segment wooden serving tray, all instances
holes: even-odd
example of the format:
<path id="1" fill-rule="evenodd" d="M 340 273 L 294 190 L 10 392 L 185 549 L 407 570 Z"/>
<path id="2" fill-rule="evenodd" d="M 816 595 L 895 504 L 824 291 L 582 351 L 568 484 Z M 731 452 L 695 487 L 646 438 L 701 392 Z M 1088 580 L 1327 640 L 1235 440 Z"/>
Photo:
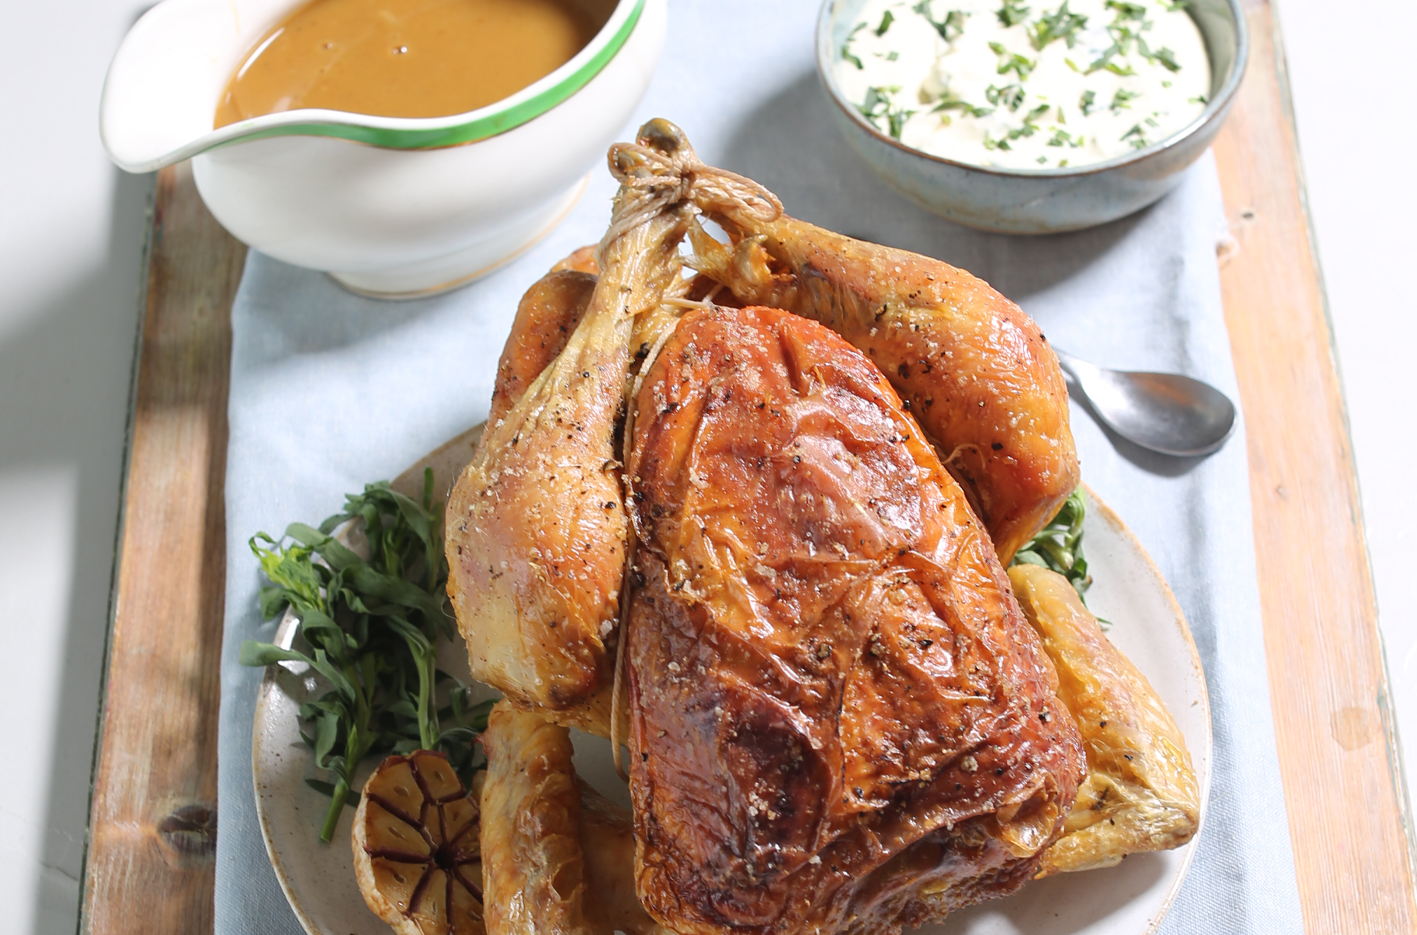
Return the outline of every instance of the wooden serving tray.
<path id="1" fill-rule="evenodd" d="M 1255 538 L 1273 715 L 1305 928 L 1312 935 L 1417 932 L 1411 840 L 1347 421 L 1322 286 L 1312 245 L 1280 36 L 1268 0 L 1244 0 L 1253 45 L 1246 82 L 1215 149 L 1235 248 L 1219 258 L 1225 311 L 1247 427 Z M 224 486 L 232 303 L 247 252 L 205 212 L 186 164 L 159 172 L 147 253 L 149 265 L 125 485 L 82 898 L 82 932 L 196 935 L 212 931 L 216 812 L 217 717 L 225 571 Z"/>

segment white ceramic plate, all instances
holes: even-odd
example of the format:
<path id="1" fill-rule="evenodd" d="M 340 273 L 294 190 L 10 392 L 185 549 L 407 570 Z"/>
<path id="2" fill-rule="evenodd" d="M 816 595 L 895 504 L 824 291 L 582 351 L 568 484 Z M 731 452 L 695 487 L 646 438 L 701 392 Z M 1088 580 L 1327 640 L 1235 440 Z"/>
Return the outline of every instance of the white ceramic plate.
<path id="1" fill-rule="evenodd" d="M 310 751 L 300 740 L 296 715 L 300 704 L 317 688 L 303 665 L 286 663 L 268 670 L 256 707 L 252 756 L 258 815 L 271 864 L 297 917 L 310 935 L 386 935 L 391 930 L 366 908 L 353 876 L 350 837 L 351 809 L 346 809 L 330 845 L 321 844 L 317 833 L 329 801 L 304 782 L 317 777 Z M 1178 722 L 1197 770 L 1204 818 L 1212 755 L 1208 705 L 1201 665 L 1180 608 L 1150 557 L 1120 519 L 1089 491 L 1084 543 L 1095 583 L 1087 595 L 1090 608 L 1113 623 L 1109 636 L 1148 678 Z M 953 914 L 945 925 L 922 930 L 930 935 L 1059 935 L 1147 935 L 1154 931 L 1178 890 L 1194 852 L 1195 842 L 1175 851 L 1130 856 L 1115 868 L 1060 876 L 1030 884 L 1015 895 Z M 628 789 L 614 772 L 609 744 L 601 738 L 575 734 L 577 774 L 615 801 L 629 807 Z M 439 485 L 449 485 L 469 458 L 481 429 L 475 429 L 441 447 L 393 483 L 411 496 L 421 490 L 423 466 L 432 466 Z M 460 643 L 439 659 L 444 668 L 468 678 Z M 289 616 L 278 629 L 276 642 L 288 647 L 295 628 Z M 357 777 L 361 785 L 372 763 Z"/>

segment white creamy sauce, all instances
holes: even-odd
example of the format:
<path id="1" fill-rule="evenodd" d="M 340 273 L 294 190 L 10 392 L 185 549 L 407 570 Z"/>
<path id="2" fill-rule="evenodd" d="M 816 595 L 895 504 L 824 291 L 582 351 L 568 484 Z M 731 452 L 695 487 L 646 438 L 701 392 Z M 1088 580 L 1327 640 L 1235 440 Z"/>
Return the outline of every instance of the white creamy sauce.
<path id="1" fill-rule="evenodd" d="M 1162 0 L 1069 0 L 1055 4 L 1024 0 L 868 0 L 836 63 L 836 81 L 848 100 L 879 129 L 917 150 L 962 162 L 1005 168 L 1058 168 L 1096 163 L 1160 141 L 1189 125 L 1204 110 L 1211 83 L 1210 65 L 1199 30 L 1180 4 Z"/>

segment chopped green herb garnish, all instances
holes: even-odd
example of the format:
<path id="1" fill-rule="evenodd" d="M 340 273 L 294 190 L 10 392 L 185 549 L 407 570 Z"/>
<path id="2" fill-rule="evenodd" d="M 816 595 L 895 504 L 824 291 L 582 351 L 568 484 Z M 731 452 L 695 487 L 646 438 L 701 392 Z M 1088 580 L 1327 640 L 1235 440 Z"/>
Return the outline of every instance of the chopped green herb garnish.
<path id="1" fill-rule="evenodd" d="M 932 113 L 950 110 L 958 110 L 973 117 L 983 117 L 993 113 L 993 108 L 976 107 L 959 98 L 951 91 L 947 91 L 931 109 Z"/>
<path id="2" fill-rule="evenodd" d="M 922 0 L 912 7 L 913 11 L 925 18 L 943 39 L 948 42 L 952 42 L 963 32 L 966 18 L 969 14 L 959 10 L 950 10 L 943 21 L 936 21 L 930 13 L 930 0 Z"/>
<path id="3" fill-rule="evenodd" d="M 1130 2 L 1126 0 L 1106 0 L 1105 7 L 1117 12 L 1117 21 L 1133 21 L 1140 22 L 1145 19 L 1146 9 L 1142 4 Z"/>
<path id="4" fill-rule="evenodd" d="M 904 123 L 917 111 L 911 110 L 896 109 L 887 112 L 888 130 L 889 135 L 896 140 L 900 139 Z"/>
<path id="5" fill-rule="evenodd" d="M 1012 53 L 1000 43 L 992 41 L 988 44 L 993 52 L 999 56 L 999 62 L 996 70 L 998 74 L 1005 74 L 1012 70 L 1017 75 L 1020 81 L 1026 80 L 1036 66 L 1037 62 L 1017 53 Z"/>
<path id="6" fill-rule="evenodd" d="M 1176 60 L 1173 51 L 1166 47 L 1162 47 L 1154 52 L 1151 57 L 1154 62 L 1158 62 L 1169 71 L 1174 73 L 1180 70 L 1181 66 Z"/>
<path id="7" fill-rule="evenodd" d="M 991 84 L 986 90 L 986 99 L 992 104 L 1006 107 L 1011 111 L 1017 111 L 1024 99 L 1025 93 L 1021 86 L 1017 84 L 1010 84 L 1001 88 Z"/>
<path id="8" fill-rule="evenodd" d="M 841 51 L 843 60 L 850 62 L 856 66 L 859 70 L 863 70 L 864 66 L 861 60 L 851 52 L 850 45 L 856 34 L 867 26 L 863 21 L 862 23 L 857 23 L 843 44 Z"/>
<path id="9" fill-rule="evenodd" d="M 1081 95 L 1079 103 L 1079 108 L 1084 116 L 1089 116 L 1093 111 L 1095 104 L 1095 91 L 1091 90 L 1087 90 Z"/>
<path id="10" fill-rule="evenodd" d="M 1021 127 L 1009 130 L 1007 136 L 1009 140 L 1015 140 L 1022 138 L 1030 137 L 1040 129 L 1036 124 L 1026 121 Z"/>
<path id="11" fill-rule="evenodd" d="M 885 56 L 885 60 L 890 61 L 894 61 L 898 60 L 899 54 L 896 50 L 892 50 Z"/>
<path id="12" fill-rule="evenodd" d="M 895 139 L 899 140 L 905 121 L 917 111 L 892 107 L 891 95 L 899 92 L 900 88 L 896 86 L 882 88 L 873 86 L 867 88 L 866 100 L 857 108 L 862 115 L 878 129 L 882 129 L 879 118 L 886 118 L 885 130 Z"/>
<path id="13" fill-rule="evenodd" d="M 996 14 L 1001 25 L 1005 27 L 1011 27 L 1023 22 L 1030 11 L 1029 7 L 1023 5 L 1021 0 L 1003 0 L 1003 4 Z"/>
<path id="14" fill-rule="evenodd" d="M 1042 164 L 1046 164 L 1047 160 L 1047 156 L 1039 156 L 1036 160 L 1037 163 Z"/>
<path id="15" fill-rule="evenodd" d="M 857 109 L 866 117 L 873 120 L 890 108 L 890 89 L 873 86 L 867 88 L 867 94 L 863 103 Z"/>
<path id="16" fill-rule="evenodd" d="M 1054 40 L 1065 39 L 1068 49 L 1074 46 L 1078 32 L 1086 27 L 1087 16 L 1073 13 L 1068 10 L 1068 0 L 1064 0 L 1061 6 L 1051 14 L 1046 14 L 1033 23 L 1029 31 L 1030 42 L 1035 51 L 1040 51 Z"/>
<path id="17" fill-rule="evenodd" d="M 1188 103 L 1208 104 L 1208 99 L 1206 94 L 1202 94 L 1188 99 Z"/>
<path id="18" fill-rule="evenodd" d="M 875 35 L 879 37 L 884 35 L 894 20 L 893 13 L 887 9 L 884 13 L 880 23 L 874 31 Z"/>
<path id="19" fill-rule="evenodd" d="M 1118 114 L 1123 109 L 1129 109 L 1131 101 L 1141 96 L 1141 92 L 1135 92 L 1124 89 L 1118 89 L 1115 93 L 1111 103 L 1108 109 L 1114 114 Z"/>
<path id="20" fill-rule="evenodd" d="M 1123 141 L 1129 141 L 1132 147 L 1138 149 L 1146 147 L 1148 143 L 1145 137 L 1141 124 L 1138 123 L 1121 136 L 1119 139 Z"/>
<path id="21" fill-rule="evenodd" d="M 1032 121 L 1046 113 L 1051 109 L 1051 105 L 1045 103 L 1037 106 L 1029 111 L 1025 119 L 1029 121 Z"/>

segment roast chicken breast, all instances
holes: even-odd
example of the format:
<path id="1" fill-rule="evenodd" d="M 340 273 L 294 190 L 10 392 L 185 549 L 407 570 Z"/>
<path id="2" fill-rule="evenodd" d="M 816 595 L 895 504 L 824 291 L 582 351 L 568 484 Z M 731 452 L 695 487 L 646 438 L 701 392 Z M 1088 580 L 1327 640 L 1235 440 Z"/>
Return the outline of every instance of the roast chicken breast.
<path id="1" fill-rule="evenodd" d="M 637 889 L 650 914 L 678 933 L 888 932 L 940 918 L 953 908 L 1014 890 L 1031 876 L 1071 807 L 1085 761 L 1077 730 L 1056 696 L 1053 668 L 1018 608 L 988 536 L 888 382 L 862 353 L 817 323 L 778 309 L 717 309 L 687 312 L 652 366 L 637 402 L 630 475 L 637 540 L 627 641 L 631 728 L 631 786 L 638 843 Z"/>
<path id="2" fill-rule="evenodd" d="M 1049 569 L 1020 563 L 1007 572 L 1026 618 L 1042 638 L 1044 649 L 1058 670 L 1059 696 L 1071 714 L 1085 745 L 1088 772 L 1066 821 L 1064 834 L 1044 855 L 1038 875 L 1112 866 L 1129 853 L 1175 848 L 1191 840 L 1199 825 L 1199 796 L 1196 776 L 1182 735 L 1175 721 L 1143 674 L 1113 646 L 1067 580 Z"/>
<path id="3" fill-rule="evenodd" d="M 1056 357 L 1033 320 L 985 282 L 942 261 L 837 234 L 787 216 L 767 222 L 709 202 L 702 207 L 736 236 L 731 250 L 697 231 L 695 268 L 724 283 L 742 302 L 779 307 L 822 322 L 863 352 L 882 370 L 936 446 L 944 464 L 962 485 L 988 530 L 1003 564 L 1050 520 L 1079 481 L 1079 464 L 1070 430 L 1067 392 Z"/>

